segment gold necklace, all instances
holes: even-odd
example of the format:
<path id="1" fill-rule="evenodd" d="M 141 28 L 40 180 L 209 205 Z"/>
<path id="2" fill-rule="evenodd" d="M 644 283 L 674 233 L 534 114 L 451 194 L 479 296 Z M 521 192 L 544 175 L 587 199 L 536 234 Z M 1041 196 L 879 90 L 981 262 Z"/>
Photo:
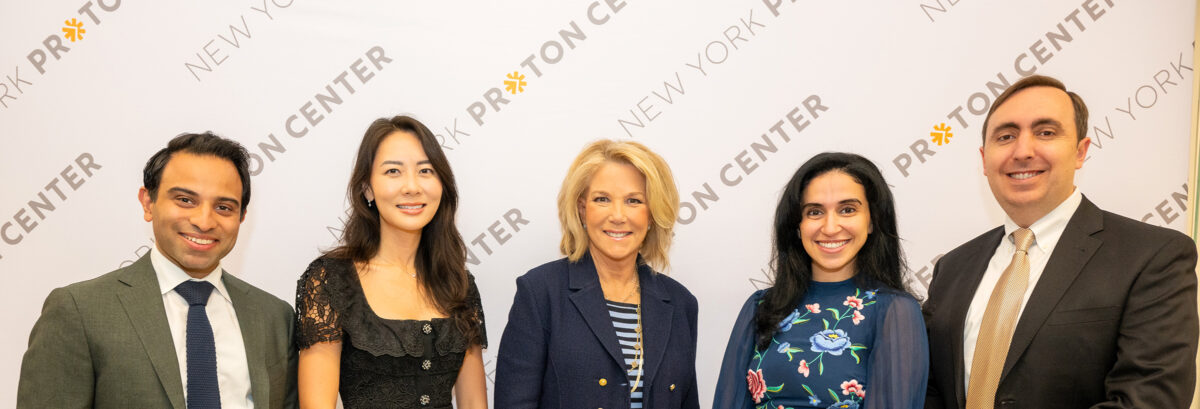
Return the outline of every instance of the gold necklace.
<path id="1" fill-rule="evenodd" d="M 633 362 L 631 364 L 631 369 L 635 369 L 639 371 L 631 388 L 631 396 L 637 389 L 644 370 L 644 357 L 640 303 L 636 307 L 637 322 L 635 327 L 636 341 L 634 345 L 635 355 Z"/>
<path id="2" fill-rule="evenodd" d="M 415 267 L 411 271 L 406 271 L 407 269 L 400 264 L 396 263 L 372 262 L 368 261 L 367 264 L 368 267 L 372 266 L 387 267 L 398 269 L 402 274 L 411 275 L 409 276 L 416 279 L 417 275 Z"/>
<path id="3" fill-rule="evenodd" d="M 635 283 L 634 287 L 632 288 L 620 302 L 624 303 L 628 303 L 628 300 L 636 293 L 640 291 L 640 282 L 636 273 L 635 273 L 629 282 Z"/>

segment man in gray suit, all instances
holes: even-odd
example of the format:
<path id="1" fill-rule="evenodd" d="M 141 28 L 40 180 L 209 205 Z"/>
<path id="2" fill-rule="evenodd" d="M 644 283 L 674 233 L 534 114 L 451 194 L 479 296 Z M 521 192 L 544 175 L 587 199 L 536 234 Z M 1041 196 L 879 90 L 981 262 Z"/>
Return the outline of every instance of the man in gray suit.
<path id="1" fill-rule="evenodd" d="M 22 363 L 17 402 L 17 408 L 295 408 L 297 355 L 292 342 L 293 314 L 290 305 L 222 270 L 220 260 L 233 248 L 251 196 L 247 152 L 239 143 L 209 133 L 179 135 L 147 162 L 138 196 L 155 236 L 155 248 L 131 265 L 93 279 L 52 290 L 34 327 Z"/>

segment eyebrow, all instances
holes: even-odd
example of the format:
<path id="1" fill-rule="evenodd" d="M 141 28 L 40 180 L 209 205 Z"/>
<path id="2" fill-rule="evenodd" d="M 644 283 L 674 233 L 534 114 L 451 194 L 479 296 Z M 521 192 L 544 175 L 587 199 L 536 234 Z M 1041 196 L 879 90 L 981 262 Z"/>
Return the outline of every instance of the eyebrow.
<path id="1" fill-rule="evenodd" d="M 840 205 L 851 204 L 856 204 L 860 205 L 863 203 L 859 199 L 853 198 L 845 199 L 837 203 Z M 804 207 L 808 207 L 813 206 L 820 207 L 823 205 L 819 203 L 806 203 L 801 206 Z"/>
<path id="2" fill-rule="evenodd" d="M 1049 125 L 1061 128 L 1064 127 L 1060 121 L 1050 118 L 1041 118 L 1033 121 L 1032 127 L 1036 127 L 1045 125 Z M 993 133 L 997 132 L 1003 129 L 1021 129 L 1015 122 L 1006 122 L 997 125 L 990 131 Z"/>
<path id="3" fill-rule="evenodd" d="M 193 196 L 200 196 L 199 194 L 192 190 L 180 187 L 172 187 L 166 192 L 173 193 L 179 193 L 188 195 Z M 235 205 L 240 206 L 240 201 L 234 198 L 228 197 L 218 197 L 216 201 L 226 202 L 230 202 Z"/>
<path id="4" fill-rule="evenodd" d="M 392 164 L 391 165 L 403 166 L 405 164 L 401 161 L 395 160 L 386 160 L 380 164 L 382 165 L 380 166 Z M 431 160 L 426 159 L 426 160 L 417 161 L 417 165 L 431 164 Z"/>
<path id="5" fill-rule="evenodd" d="M 1050 125 L 1058 127 L 1063 127 L 1062 123 L 1057 120 L 1050 118 L 1043 118 L 1037 120 L 1033 123 L 1033 127 L 1036 127 L 1044 125 Z"/>
<path id="6" fill-rule="evenodd" d="M 597 195 L 614 196 L 606 191 L 600 190 L 594 190 L 589 192 L 588 191 L 588 195 Z M 639 191 L 634 191 L 629 193 L 625 196 L 645 195 L 645 192 Z"/>
<path id="7" fill-rule="evenodd" d="M 1014 122 L 1006 122 L 997 125 L 991 129 L 990 135 L 993 134 L 1001 130 L 1006 129 L 1019 129 L 1019 126 Z"/>

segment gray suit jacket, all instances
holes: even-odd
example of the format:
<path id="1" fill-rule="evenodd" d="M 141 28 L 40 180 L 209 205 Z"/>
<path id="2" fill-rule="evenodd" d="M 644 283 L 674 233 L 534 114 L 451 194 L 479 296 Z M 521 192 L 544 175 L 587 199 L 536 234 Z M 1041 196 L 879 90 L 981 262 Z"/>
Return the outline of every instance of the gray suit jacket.
<path id="1" fill-rule="evenodd" d="M 147 254 L 131 265 L 93 279 L 56 289 L 46 298 L 42 313 L 30 335 L 29 345 L 22 362 L 17 401 L 17 408 L 164 408 L 185 409 L 186 405 L 177 354 L 174 348 L 156 275 Z M 292 341 L 293 311 L 287 303 L 229 274 L 223 274 L 223 281 L 232 300 L 244 341 L 250 374 L 252 398 L 257 409 L 292 408 L 296 406 L 296 379 L 297 355 Z"/>

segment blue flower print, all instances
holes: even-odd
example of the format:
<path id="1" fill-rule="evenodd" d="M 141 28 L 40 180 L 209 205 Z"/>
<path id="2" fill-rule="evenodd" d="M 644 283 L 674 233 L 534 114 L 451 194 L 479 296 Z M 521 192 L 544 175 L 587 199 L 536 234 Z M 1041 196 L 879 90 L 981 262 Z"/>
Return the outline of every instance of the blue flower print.
<path id="1" fill-rule="evenodd" d="M 812 345 L 811 350 L 815 352 L 823 353 L 827 352 L 832 355 L 837 356 L 842 355 L 843 351 L 851 346 L 851 340 L 843 330 L 839 329 L 828 329 L 816 333 L 809 338 Z"/>
<path id="2" fill-rule="evenodd" d="M 837 402 L 827 408 L 829 409 L 859 409 L 859 404 L 851 400 L 843 400 L 845 401 Z"/>
<path id="3" fill-rule="evenodd" d="M 875 298 L 877 293 L 880 289 L 873 289 L 875 290 L 871 290 L 865 291 L 866 295 L 865 299 L 871 300 Z"/>
<path id="4" fill-rule="evenodd" d="M 780 331 L 785 332 L 789 331 L 793 327 L 793 322 L 800 316 L 800 312 L 797 310 L 793 310 L 793 312 L 786 317 L 779 323 Z"/>
<path id="5" fill-rule="evenodd" d="M 812 405 L 818 405 L 821 403 L 820 399 L 819 399 L 814 396 L 809 396 L 809 404 Z"/>
<path id="6" fill-rule="evenodd" d="M 789 347 L 790 347 L 790 343 L 786 342 L 782 342 L 777 349 L 777 352 L 782 353 L 786 353 Z"/>

